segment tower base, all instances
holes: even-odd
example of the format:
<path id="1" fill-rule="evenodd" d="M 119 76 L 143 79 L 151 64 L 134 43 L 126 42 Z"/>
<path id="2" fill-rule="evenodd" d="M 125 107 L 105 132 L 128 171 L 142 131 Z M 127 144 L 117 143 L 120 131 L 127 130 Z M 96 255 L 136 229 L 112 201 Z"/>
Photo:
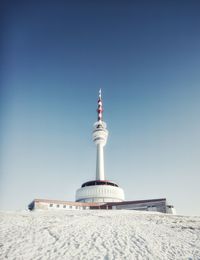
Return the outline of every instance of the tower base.
<path id="1" fill-rule="evenodd" d="M 83 184 L 81 188 L 76 191 L 76 202 L 93 202 L 97 203 L 110 202 L 120 202 L 124 201 L 124 192 L 118 185 L 113 182 L 107 181 L 96 180 L 94 181 L 90 181 Z"/>

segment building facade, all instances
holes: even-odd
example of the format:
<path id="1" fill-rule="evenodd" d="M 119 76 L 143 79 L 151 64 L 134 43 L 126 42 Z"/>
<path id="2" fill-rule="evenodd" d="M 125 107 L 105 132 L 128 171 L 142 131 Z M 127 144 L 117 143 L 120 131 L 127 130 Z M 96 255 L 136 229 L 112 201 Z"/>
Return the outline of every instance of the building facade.
<path id="1" fill-rule="evenodd" d="M 50 210 L 54 211 L 77 210 L 124 210 L 122 209 L 128 210 L 132 210 L 147 211 L 165 213 L 171 214 L 175 214 L 175 210 L 173 206 L 171 205 L 167 205 L 166 199 L 163 198 L 161 199 L 144 200 L 132 201 L 117 202 L 99 203 L 78 202 L 62 201 L 58 200 L 36 199 L 31 202 L 28 207 L 30 211 L 35 210 Z"/>

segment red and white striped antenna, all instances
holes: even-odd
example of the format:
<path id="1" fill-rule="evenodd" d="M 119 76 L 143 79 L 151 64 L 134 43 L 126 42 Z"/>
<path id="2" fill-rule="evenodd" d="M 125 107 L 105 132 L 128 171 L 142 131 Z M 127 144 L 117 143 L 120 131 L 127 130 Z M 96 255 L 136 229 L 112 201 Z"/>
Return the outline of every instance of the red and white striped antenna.
<path id="1" fill-rule="evenodd" d="M 103 113 L 103 106 L 101 92 L 101 88 L 99 91 L 98 106 L 97 112 L 98 114 L 98 121 L 102 121 Z"/>

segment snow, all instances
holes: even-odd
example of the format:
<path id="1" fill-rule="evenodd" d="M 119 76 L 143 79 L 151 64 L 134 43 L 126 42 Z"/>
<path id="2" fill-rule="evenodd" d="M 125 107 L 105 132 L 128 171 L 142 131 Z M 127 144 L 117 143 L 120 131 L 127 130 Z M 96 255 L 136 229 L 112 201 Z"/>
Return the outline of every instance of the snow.
<path id="1" fill-rule="evenodd" d="M 63 212 L 57 211 L 50 211 L 30 212 L 26 211 L 20 212 L 0 212 L 0 259 L 14 259 L 27 260 L 32 259 L 36 260 L 43 259 L 53 259 L 57 260 L 72 259 L 102 259 L 106 260 L 127 259 L 136 259 L 140 260 L 149 259 L 155 260 L 159 259 L 163 260 L 168 259 L 200 259 L 200 217 L 177 216 L 158 213 L 151 213 L 135 211 L 118 210 L 97 210 L 79 210 L 75 211 L 67 211 Z"/>

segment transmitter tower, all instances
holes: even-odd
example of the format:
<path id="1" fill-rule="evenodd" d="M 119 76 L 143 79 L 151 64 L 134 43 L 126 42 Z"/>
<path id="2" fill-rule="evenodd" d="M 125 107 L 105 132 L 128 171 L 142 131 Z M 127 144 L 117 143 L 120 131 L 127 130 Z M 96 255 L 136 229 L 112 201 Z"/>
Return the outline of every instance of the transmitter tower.
<path id="1" fill-rule="evenodd" d="M 124 201 L 124 191 L 115 183 L 106 179 L 104 169 L 104 146 L 106 145 L 108 136 L 107 124 L 103 120 L 103 104 L 101 90 L 100 88 L 99 92 L 97 112 L 97 122 L 94 123 L 94 127 L 92 135 L 94 144 L 95 142 L 96 148 L 96 179 L 94 180 L 83 183 L 81 187 L 76 192 L 76 201 L 79 202 L 118 202 Z"/>

